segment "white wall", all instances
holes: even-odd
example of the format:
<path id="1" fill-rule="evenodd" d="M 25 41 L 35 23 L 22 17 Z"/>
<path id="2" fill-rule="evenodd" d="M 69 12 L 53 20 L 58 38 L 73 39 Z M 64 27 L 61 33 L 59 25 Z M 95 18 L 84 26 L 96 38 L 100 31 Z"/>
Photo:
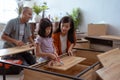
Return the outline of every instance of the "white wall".
<path id="1" fill-rule="evenodd" d="M 86 32 L 87 30 L 87 25 L 90 23 L 98 23 L 102 22 L 106 23 L 110 25 L 108 30 L 109 30 L 108 32 L 109 34 L 120 35 L 120 27 L 119 29 L 120 23 L 120 4 L 119 6 L 120 0 L 31 0 L 32 4 L 31 3 L 25 3 L 28 5 L 33 6 L 31 5 L 36 1 L 41 4 L 42 2 L 46 1 L 48 6 L 50 9 L 46 11 L 46 13 L 47 17 L 50 13 L 51 17 L 59 16 L 58 17 L 60 18 L 66 14 L 66 12 L 71 12 L 72 9 L 78 7 L 80 7 L 83 13 L 84 22 L 83 23 L 81 27 L 80 25 L 80 31 L 82 32 Z M 0 16 L 1 17 L 0 22 L 3 22 L 6 18 L 7 16 L 12 17 L 12 14 L 14 13 L 5 14 L 5 11 L 4 13 L 0 12 L 0 14 L 4 14 L 4 16 Z M 5 2 L 9 0 L 1 0 L 0 1 L 2 1 L 1 5 L 0 6 L 1 7 L 2 4 L 3 6 Z M 15 8 L 9 8 L 10 10 Z M 7 3 L 5 6 L 7 7 Z M 13 1 L 15 0 L 11 0 Z"/>
<path id="2" fill-rule="evenodd" d="M 52 15 L 50 16 L 54 16 L 56 15 L 60 17 L 64 15 L 66 12 L 70 12 L 72 9 L 73 8 L 80 7 L 83 13 L 84 17 L 84 22 L 80 28 L 81 32 L 86 32 L 87 30 L 87 25 L 90 23 L 102 23 L 100 22 L 104 23 L 103 22 L 108 24 L 110 25 L 108 29 L 109 30 L 108 32 L 109 34 L 120 35 L 120 27 L 119 29 L 120 25 L 120 4 L 119 6 L 120 0 L 43 0 L 41 1 L 46 1 L 50 9 L 46 12 Z"/>

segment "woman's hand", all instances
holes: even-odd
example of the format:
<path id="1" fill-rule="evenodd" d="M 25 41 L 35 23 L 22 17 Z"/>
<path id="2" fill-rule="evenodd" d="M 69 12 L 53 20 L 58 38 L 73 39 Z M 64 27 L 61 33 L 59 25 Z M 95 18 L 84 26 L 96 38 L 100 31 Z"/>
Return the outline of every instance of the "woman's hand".
<path id="1" fill-rule="evenodd" d="M 71 44 L 71 45 L 68 50 L 67 52 L 69 56 L 73 56 L 73 52 L 72 51 L 74 44 Z"/>
<path id="2" fill-rule="evenodd" d="M 68 50 L 68 54 L 69 56 L 73 56 L 73 54 L 72 50 Z"/>

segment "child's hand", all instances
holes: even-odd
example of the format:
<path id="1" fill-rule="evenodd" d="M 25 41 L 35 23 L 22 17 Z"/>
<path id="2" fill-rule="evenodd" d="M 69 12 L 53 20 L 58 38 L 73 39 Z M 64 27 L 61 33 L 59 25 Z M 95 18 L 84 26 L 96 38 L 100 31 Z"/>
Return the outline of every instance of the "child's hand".
<path id="1" fill-rule="evenodd" d="M 65 64 L 58 58 L 58 60 L 52 60 L 48 62 L 48 66 L 61 66 Z"/>
<path id="2" fill-rule="evenodd" d="M 56 52 L 53 53 L 56 55 L 57 59 L 55 60 L 57 65 L 62 66 L 60 65 L 64 65 L 64 64 L 60 59 L 60 58 Z M 60 64 L 57 64 L 58 63 Z"/>
<path id="3" fill-rule="evenodd" d="M 48 66 L 53 66 L 55 62 L 56 61 L 52 60 L 48 62 Z"/>
<path id="4" fill-rule="evenodd" d="M 57 56 L 55 54 L 49 53 L 49 56 L 48 57 L 53 60 L 57 60 Z"/>
<path id="5" fill-rule="evenodd" d="M 55 56 L 58 57 L 59 57 L 57 52 L 54 52 Z"/>

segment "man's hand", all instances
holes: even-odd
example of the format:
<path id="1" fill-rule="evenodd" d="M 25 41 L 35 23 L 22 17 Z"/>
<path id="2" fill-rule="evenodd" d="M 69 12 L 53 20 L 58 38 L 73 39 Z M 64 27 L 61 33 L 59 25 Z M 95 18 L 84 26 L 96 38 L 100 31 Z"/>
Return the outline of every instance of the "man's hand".
<path id="1" fill-rule="evenodd" d="M 30 47 L 36 47 L 38 45 L 36 43 L 32 43 L 31 42 Z"/>
<path id="2" fill-rule="evenodd" d="M 23 46 L 24 44 L 24 42 L 23 42 L 19 40 L 14 43 L 18 46 Z"/>

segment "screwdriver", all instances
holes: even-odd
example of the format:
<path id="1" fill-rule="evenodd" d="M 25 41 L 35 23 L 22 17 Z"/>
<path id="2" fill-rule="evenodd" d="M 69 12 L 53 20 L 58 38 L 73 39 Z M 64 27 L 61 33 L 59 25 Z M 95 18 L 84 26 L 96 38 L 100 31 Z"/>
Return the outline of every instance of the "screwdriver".
<path id="1" fill-rule="evenodd" d="M 58 63 L 59 61 L 61 65 L 65 65 L 64 64 L 60 59 L 60 57 L 57 57 Z"/>

